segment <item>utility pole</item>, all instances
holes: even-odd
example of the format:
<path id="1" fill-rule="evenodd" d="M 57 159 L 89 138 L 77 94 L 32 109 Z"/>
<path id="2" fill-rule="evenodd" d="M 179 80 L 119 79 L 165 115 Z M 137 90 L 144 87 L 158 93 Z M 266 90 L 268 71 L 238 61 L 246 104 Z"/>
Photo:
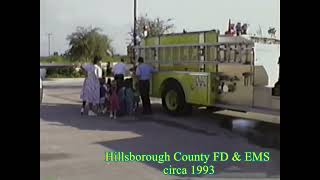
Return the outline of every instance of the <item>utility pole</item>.
<path id="1" fill-rule="evenodd" d="M 134 47 L 135 46 L 137 45 L 136 38 L 136 20 L 137 22 L 136 17 L 136 7 L 137 3 L 136 5 L 136 0 L 134 0 L 134 30 L 133 35 L 134 41 L 133 39 L 134 43 Z"/>
<path id="2" fill-rule="evenodd" d="M 48 33 L 48 56 L 50 56 L 50 37 L 52 34 L 53 33 Z"/>
<path id="3" fill-rule="evenodd" d="M 132 61 L 133 65 L 133 72 L 135 72 L 136 68 L 136 54 L 135 47 L 137 44 L 137 40 L 136 38 L 137 34 L 136 30 L 137 30 L 136 24 L 137 24 L 136 14 L 137 4 L 136 0 L 134 0 L 134 22 L 133 37 L 133 43 L 132 54 L 133 52 L 132 56 L 133 60 L 132 59 L 133 63 Z"/>
<path id="4" fill-rule="evenodd" d="M 136 52 L 135 47 L 137 44 L 137 0 L 133 0 L 133 39 L 132 58 L 133 59 L 132 62 L 133 66 L 132 71 L 134 76 L 132 77 L 137 77 L 135 76 L 137 67 L 136 62 Z M 138 79 L 134 78 L 134 88 L 135 89 L 139 88 L 135 86 L 136 83 L 135 82 L 137 82 L 137 80 Z"/>

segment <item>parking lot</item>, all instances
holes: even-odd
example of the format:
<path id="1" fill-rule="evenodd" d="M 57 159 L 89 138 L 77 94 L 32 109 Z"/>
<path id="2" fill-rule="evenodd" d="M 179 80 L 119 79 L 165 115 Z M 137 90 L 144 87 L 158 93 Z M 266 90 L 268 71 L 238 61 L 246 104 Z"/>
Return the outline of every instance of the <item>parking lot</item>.
<path id="1" fill-rule="evenodd" d="M 41 180 L 81 180 L 130 179 L 191 179 L 234 178 L 244 177 L 249 178 L 273 178 L 280 179 L 280 126 L 253 120 L 247 120 L 210 112 L 203 109 L 195 109 L 191 116 L 183 117 L 172 117 L 163 112 L 159 99 L 152 99 L 152 106 L 155 113 L 151 116 L 138 115 L 133 117 L 120 117 L 114 121 L 107 116 L 89 117 L 80 115 L 80 108 L 81 102 L 79 98 L 82 83 L 82 79 L 70 79 L 72 80 L 44 81 L 44 98 L 40 110 L 40 164 Z M 168 176 L 163 174 L 162 170 L 170 164 L 145 163 L 132 162 L 128 163 L 110 163 L 104 162 L 104 155 L 106 151 L 117 151 L 147 153 L 159 153 L 166 152 L 171 153 L 179 151 L 190 153 L 209 153 L 214 151 L 237 152 L 253 151 L 257 152 L 268 151 L 271 155 L 271 161 L 263 163 L 247 163 L 243 162 L 237 163 L 230 162 L 224 163 L 215 163 L 216 175 L 190 176 Z M 178 162 L 170 163 L 173 167 L 189 167 L 194 164 Z"/>

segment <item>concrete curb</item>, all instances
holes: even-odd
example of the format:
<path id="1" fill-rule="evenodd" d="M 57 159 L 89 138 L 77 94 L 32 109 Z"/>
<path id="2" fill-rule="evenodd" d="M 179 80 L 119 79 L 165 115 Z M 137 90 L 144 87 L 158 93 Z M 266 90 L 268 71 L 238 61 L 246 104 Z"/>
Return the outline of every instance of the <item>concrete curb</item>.
<path id="1" fill-rule="evenodd" d="M 64 81 L 79 80 L 84 80 L 84 78 L 45 78 L 45 81 Z"/>
<path id="2" fill-rule="evenodd" d="M 86 78 L 45 78 L 45 81 L 66 81 L 79 80 L 83 80 Z M 111 77 L 106 77 L 107 80 L 109 78 L 114 79 L 114 77 L 110 76 Z M 126 78 L 131 78 L 131 76 L 126 76 L 123 78 L 128 79 Z"/>

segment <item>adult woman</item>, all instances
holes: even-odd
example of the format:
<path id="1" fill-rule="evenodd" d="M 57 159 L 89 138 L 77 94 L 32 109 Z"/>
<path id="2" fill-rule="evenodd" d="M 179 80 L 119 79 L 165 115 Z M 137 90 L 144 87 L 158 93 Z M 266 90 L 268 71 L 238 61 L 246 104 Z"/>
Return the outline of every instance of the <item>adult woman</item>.
<path id="1" fill-rule="evenodd" d="M 86 104 L 86 101 L 85 100 L 82 100 L 81 116 L 82 115 L 83 115 Z M 87 75 L 86 70 L 85 72 L 84 70 L 85 78 L 85 79 L 83 83 L 83 87 L 84 89 L 85 83 L 86 85 Z M 82 90 L 80 96 L 81 99 L 84 99 L 82 98 L 83 94 L 83 88 Z M 81 68 L 81 65 L 80 66 Z"/>
<path id="2" fill-rule="evenodd" d="M 94 59 L 93 64 L 89 64 L 83 65 L 80 67 L 86 72 L 87 76 L 84 82 L 82 91 L 80 97 L 84 103 L 83 104 L 87 103 L 89 104 L 89 108 L 88 115 L 91 116 L 96 116 L 96 112 L 95 114 L 93 110 L 93 105 L 98 105 L 100 101 L 100 83 L 99 78 L 103 77 L 102 76 L 102 70 L 99 66 L 98 64 L 99 64 L 101 60 L 97 55 Z M 81 113 L 83 113 L 84 109 L 84 105 L 81 109 Z"/>

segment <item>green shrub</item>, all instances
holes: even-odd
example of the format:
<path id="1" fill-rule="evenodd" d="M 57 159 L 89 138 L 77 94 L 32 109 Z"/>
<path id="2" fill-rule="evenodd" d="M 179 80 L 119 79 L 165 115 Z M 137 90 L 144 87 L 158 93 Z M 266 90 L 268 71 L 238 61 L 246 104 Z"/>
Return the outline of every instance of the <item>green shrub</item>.
<path id="1" fill-rule="evenodd" d="M 70 60 L 65 58 L 61 56 L 53 56 L 49 57 L 45 58 L 47 59 L 41 60 L 41 63 L 48 63 L 63 64 L 70 64 L 71 62 Z"/>
<path id="2" fill-rule="evenodd" d="M 75 68 L 71 67 L 66 68 L 50 69 L 47 70 L 47 77 L 50 78 L 77 78 L 84 77 L 84 73 L 81 71 L 77 72 Z"/>

